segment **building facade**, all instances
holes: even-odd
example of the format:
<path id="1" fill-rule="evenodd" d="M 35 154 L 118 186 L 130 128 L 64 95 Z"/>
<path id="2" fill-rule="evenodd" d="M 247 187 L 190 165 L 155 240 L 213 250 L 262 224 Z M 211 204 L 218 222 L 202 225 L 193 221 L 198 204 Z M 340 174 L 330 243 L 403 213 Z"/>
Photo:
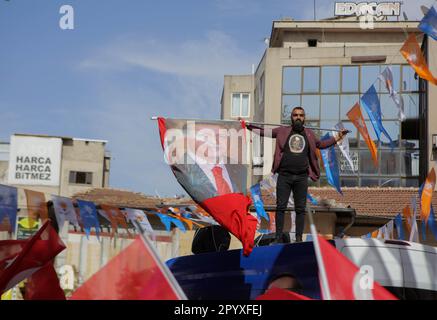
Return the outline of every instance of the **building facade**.
<path id="1" fill-rule="evenodd" d="M 408 21 L 374 21 L 374 28 L 363 30 L 357 18 L 351 17 L 344 19 L 331 19 L 316 21 L 296 21 L 290 20 L 274 21 L 269 44 L 254 74 L 243 76 L 225 76 L 222 100 L 222 119 L 245 118 L 249 121 L 289 125 L 291 109 L 296 106 L 303 106 L 306 112 L 307 125 L 325 128 L 331 128 L 341 120 L 349 131 L 350 151 L 354 166 L 354 172 L 338 152 L 342 186 L 383 187 L 418 187 L 435 163 L 437 124 L 431 120 L 437 118 L 437 110 L 434 106 L 437 96 L 437 88 L 418 77 L 399 52 L 410 33 L 414 33 L 426 56 L 431 72 L 437 75 L 437 43 L 425 37 L 418 29 L 418 22 Z M 382 138 L 378 141 L 366 112 L 362 110 L 371 137 L 378 146 L 379 167 L 375 168 L 366 144 L 346 114 L 369 88 L 374 84 L 381 103 L 384 125 L 395 144 L 392 151 L 387 139 Z M 260 147 L 252 147 L 252 180 L 257 181 L 270 172 L 272 161 L 273 141 L 266 138 Z M 406 120 L 401 122 L 398 118 L 398 110 L 378 76 L 387 66 L 391 67 L 394 78 L 394 89 L 403 96 Z M 328 185 L 322 169 L 322 177 L 314 186 Z M 315 131 L 320 136 L 327 132 Z M 253 134 L 253 139 L 259 139 Z"/>
<path id="2" fill-rule="evenodd" d="M 0 143 L 0 183 L 11 185 L 21 189 L 28 189 L 50 194 L 70 197 L 79 192 L 83 192 L 90 189 L 109 186 L 110 162 L 111 158 L 109 153 L 106 149 L 107 141 L 99 140 L 37 135 L 19 134 L 13 134 L 10 143 Z"/>

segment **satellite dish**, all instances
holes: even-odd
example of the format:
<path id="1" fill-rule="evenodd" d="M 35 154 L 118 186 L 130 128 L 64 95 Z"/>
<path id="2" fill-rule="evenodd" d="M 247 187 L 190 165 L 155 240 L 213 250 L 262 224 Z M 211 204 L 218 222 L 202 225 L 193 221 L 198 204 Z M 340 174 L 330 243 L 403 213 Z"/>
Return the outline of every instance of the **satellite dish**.
<path id="1" fill-rule="evenodd" d="M 403 17 L 405 21 L 408 21 L 409 20 L 407 15 L 403 10 L 402 14 L 403 12 Z"/>
<path id="2" fill-rule="evenodd" d="M 421 6 L 420 7 L 420 8 L 424 15 L 426 15 L 430 9 L 430 8 L 427 7 L 423 5 Z"/>

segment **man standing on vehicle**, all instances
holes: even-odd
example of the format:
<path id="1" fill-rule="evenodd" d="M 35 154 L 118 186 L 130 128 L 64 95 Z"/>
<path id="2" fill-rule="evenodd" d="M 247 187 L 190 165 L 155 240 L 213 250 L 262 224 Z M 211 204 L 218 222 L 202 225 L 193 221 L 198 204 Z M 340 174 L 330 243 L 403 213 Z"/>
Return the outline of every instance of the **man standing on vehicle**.
<path id="1" fill-rule="evenodd" d="M 345 128 L 335 137 L 322 141 L 318 139 L 312 130 L 304 127 L 305 121 L 305 111 L 301 106 L 297 106 L 292 110 L 291 117 L 291 125 L 278 127 L 271 130 L 271 134 L 265 130 L 249 123 L 247 125 L 248 130 L 258 129 L 261 136 L 269 136 L 276 139 L 276 143 L 273 162 L 272 173 L 278 173 L 276 192 L 277 197 L 276 212 L 276 231 L 274 243 L 281 243 L 284 223 L 284 213 L 287 206 L 291 191 L 293 191 L 294 204 L 296 215 L 296 242 L 301 242 L 304 228 L 304 222 L 308 184 L 308 176 L 315 182 L 320 178 L 320 170 L 316 153 L 316 149 L 323 149 L 328 148 L 340 140 L 349 132 Z"/>

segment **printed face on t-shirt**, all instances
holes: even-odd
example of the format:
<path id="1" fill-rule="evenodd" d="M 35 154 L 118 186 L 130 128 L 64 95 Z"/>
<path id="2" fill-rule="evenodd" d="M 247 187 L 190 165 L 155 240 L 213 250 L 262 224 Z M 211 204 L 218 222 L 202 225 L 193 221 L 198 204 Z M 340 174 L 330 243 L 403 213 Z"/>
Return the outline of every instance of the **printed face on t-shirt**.
<path id="1" fill-rule="evenodd" d="M 290 137 L 289 142 L 289 147 L 291 152 L 294 153 L 302 153 L 305 147 L 305 140 L 303 136 L 299 134 L 294 134 Z"/>

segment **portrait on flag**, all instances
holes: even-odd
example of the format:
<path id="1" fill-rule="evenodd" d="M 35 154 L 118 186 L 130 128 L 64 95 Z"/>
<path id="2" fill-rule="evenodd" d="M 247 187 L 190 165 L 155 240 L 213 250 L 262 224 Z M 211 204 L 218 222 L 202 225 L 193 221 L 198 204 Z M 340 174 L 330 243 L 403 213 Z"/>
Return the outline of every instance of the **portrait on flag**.
<path id="1" fill-rule="evenodd" d="M 247 211 L 251 201 L 247 194 L 247 168 L 245 131 L 240 121 L 195 121 L 158 118 L 158 123 L 161 141 L 164 153 L 164 158 L 180 184 L 192 198 L 220 224 L 242 241 L 244 252 L 247 256 L 253 248 L 257 219 Z"/>

